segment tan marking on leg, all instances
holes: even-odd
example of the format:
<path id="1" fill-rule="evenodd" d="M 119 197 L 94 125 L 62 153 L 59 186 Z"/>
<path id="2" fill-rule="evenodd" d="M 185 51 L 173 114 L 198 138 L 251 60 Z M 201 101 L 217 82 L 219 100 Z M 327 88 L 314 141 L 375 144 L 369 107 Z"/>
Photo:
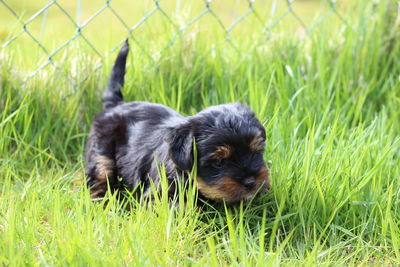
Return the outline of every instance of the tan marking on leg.
<path id="1" fill-rule="evenodd" d="M 102 155 L 97 155 L 96 158 L 97 177 L 96 178 L 102 181 L 106 181 L 107 179 L 113 175 L 113 171 L 115 167 L 115 164 L 113 160 L 107 157 Z"/>
<path id="2" fill-rule="evenodd" d="M 90 197 L 93 199 L 97 198 L 101 198 L 104 197 L 106 190 L 102 188 L 103 189 L 99 189 L 92 191 L 94 190 L 91 190 Z"/>

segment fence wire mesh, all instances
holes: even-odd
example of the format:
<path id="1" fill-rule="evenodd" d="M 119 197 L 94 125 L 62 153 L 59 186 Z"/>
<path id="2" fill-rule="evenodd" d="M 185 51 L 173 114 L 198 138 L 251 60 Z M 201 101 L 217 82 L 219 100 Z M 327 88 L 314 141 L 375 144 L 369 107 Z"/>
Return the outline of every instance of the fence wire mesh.
<path id="1" fill-rule="evenodd" d="M 103 65 L 107 56 L 118 48 L 124 40 L 128 37 L 136 48 L 153 63 L 167 48 L 172 46 L 184 36 L 192 34 L 196 31 L 200 34 L 212 29 L 219 31 L 220 41 L 215 33 L 207 33 L 213 38 L 228 46 L 238 53 L 242 53 L 237 44 L 246 37 L 259 40 L 254 45 L 259 45 L 269 41 L 275 28 L 277 33 L 292 30 L 289 34 L 297 35 L 299 40 L 306 39 L 316 28 L 327 20 L 345 27 L 349 26 L 339 10 L 342 3 L 344 5 L 350 1 L 322 0 L 303 1 L 299 0 L 234 0 L 228 1 L 206 0 L 202 1 L 162 0 L 152 0 L 133 2 L 122 0 L 109 0 L 92 2 L 77 0 L 73 2 L 65 0 L 39 1 L 30 4 L 31 13 L 15 0 L 0 0 L 0 12 L 7 23 L 7 30 L 0 33 L 1 46 L 3 51 L 13 46 L 30 46 L 36 55 L 32 57 L 32 62 L 27 77 L 33 77 L 49 66 L 58 67 L 66 60 L 66 51 L 75 42 L 82 44 L 96 57 L 98 62 L 93 67 L 93 71 L 100 69 Z M 166 35 L 155 45 L 149 42 L 152 34 L 157 36 Z M 111 40 L 112 44 L 103 45 L 104 40 Z"/>

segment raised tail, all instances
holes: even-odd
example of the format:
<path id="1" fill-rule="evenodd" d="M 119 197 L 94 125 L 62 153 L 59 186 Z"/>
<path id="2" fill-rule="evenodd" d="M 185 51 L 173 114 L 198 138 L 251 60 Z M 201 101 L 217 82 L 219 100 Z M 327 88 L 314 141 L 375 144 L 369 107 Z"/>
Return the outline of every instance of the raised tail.
<path id="1" fill-rule="evenodd" d="M 124 80 L 127 56 L 129 51 L 129 46 L 128 39 L 120 50 L 117 57 L 112 70 L 110 78 L 109 78 L 107 87 L 103 95 L 103 109 L 108 109 L 113 107 L 119 104 L 123 101 L 123 97 L 121 92 L 121 88 L 122 88 L 124 84 Z"/>

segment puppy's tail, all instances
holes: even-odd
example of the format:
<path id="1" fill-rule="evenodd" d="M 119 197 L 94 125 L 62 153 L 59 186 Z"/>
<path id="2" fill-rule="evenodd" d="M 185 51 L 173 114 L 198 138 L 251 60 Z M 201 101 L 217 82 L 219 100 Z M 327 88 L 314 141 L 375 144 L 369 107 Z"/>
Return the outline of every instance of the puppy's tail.
<path id="1" fill-rule="evenodd" d="M 103 109 L 108 109 L 113 107 L 119 104 L 123 101 L 123 97 L 121 92 L 121 88 L 122 88 L 124 84 L 124 80 L 127 56 L 129 51 L 129 46 L 128 39 L 120 50 L 117 57 L 112 70 L 111 75 L 109 79 L 107 87 L 103 95 Z"/>

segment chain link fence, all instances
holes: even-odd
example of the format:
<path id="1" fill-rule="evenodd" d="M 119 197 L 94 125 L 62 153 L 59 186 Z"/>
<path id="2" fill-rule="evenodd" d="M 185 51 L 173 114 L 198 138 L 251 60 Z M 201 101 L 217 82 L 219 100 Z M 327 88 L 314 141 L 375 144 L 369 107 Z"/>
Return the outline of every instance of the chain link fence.
<path id="1" fill-rule="evenodd" d="M 120 0 L 90 1 L 77 0 L 73 2 L 65 0 L 38 1 L 30 7 L 31 13 L 27 12 L 16 0 L 0 0 L 0 12 L 7 23 L 7 29 L 0 33 L 2 54 L 9 48 L 20 46 L 34 54 L 32 61 L 26 66 L 30 68 L 27 78 L 33 77 L 50 66 L 58 68 L 66 59 L 65 53 L 72 53 L 70 48 L 77 40 L 86 47 L 86 51 L 98 59 L 93 72 L 101 68 L 109 54 L 116 50 L 127 37 L 131 40 L 131 44 L 154 64 L 158 56 L 178 41 L 192 34 L 209 34 L 209 37 L 238 53 L 242 53 L 239 43 L 247 37 L 258 41 L 253 42 L 255 46 L 267 43 L 282 32 L 297 36 L 300 41 L 308 38 L 316 28 L 327 21 L 337 24 L 341 27 L 350 27 L 342 14 L 351 1 L 344 0 L 233 0 L 229 1 L 205 0 L 190 1 L 176 0 L 151 0 L 134 2 Z M 157 44 L 149 43 L 153 35 L 158 39 Z M 45 31 L 54 24 L 54 32 Z M 215 35 L 205 31 L 219 31 Z"/>

